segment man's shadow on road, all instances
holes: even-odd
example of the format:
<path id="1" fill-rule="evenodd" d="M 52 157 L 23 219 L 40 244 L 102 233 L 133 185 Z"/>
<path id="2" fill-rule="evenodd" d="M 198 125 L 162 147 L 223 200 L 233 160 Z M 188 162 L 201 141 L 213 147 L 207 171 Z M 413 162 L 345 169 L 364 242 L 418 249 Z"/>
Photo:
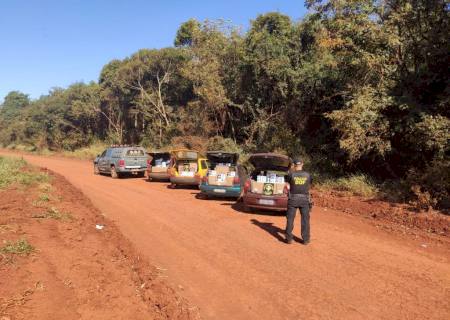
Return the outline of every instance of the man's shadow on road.
<path id="1" fill-rule="evenodd" d="M 257 226 L 267 232 L 274 237 L 279 241 L 284 243 L 285 241 L 285 230 L 273 225 L 273 223 L 271 223 L 261 222 L 255 219 L 251 219 L 252 224 L 253 224 Z M 301 242 L 301 239 L 295 236 L 293 238 L 294 241 Z"/>

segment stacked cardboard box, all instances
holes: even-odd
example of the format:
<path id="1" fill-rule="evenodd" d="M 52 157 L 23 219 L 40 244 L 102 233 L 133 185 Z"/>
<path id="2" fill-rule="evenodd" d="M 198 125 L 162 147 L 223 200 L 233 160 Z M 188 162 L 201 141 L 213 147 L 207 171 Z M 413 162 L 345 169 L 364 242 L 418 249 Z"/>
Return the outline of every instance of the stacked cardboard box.
<path id="1" fill-rule="evenodd" d="M 167 172 L 168 167 L 167 169 L 167 167 L 159 166 L 153 166 L 151 169 L 152 172 L 156 173 Z"/>
<path id="2" fill-rule="evenodd" d="M 178 171 L 181 176 L 194 176 L 195 172 L 197 172 L 197 163 L 193 162 L 184 162 L 186 163 L 179 164 L 178 167 Z"/>
<path id="3" fill-rule="evenodd" d="M 231 186 L 233 185 L 234 177 L 236 176 L 236 172 L 231 169 L 229 165 L 216 165 L 215 169 L 214 170 L 210 170 L 208 176 L 208 184 L 212 185 L 223 186 Z"/>
<path id="4" fill-rule="evenodd" d="M 269 195 L 278 195 L 283 194 L 284 190 L 285 184 L 284 182 L 280 183 L 281 182 L 270 183 L 272 182 L 260 182 L 253 180 L 251 182 L 251 192 L 253 193 Z"/>

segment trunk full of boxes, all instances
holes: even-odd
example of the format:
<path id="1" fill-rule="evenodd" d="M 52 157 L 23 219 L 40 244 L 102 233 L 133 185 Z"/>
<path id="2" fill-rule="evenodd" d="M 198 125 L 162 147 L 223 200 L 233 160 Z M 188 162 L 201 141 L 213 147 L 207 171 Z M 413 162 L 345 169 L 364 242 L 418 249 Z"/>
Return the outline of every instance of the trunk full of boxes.
<path id="1" fill-rule="evenodd" d="M 197 162 L 193 162 L 188 161 L 181 163 L 179 161 L 178 166 L 178 172 L 180 176 L 189 177 L 194 177 L 194 176 L 197 171 L 198 167 Z"/>
<path id="2" fill-rule="evenodd" d="M 156 165 L 152 166 L 151 171 L 155 173 L 166 172 L 169 166 L 170 160 L 163 161 L 165 160 L 162 159 L 157 159 L 155 160 L 155 164 Z"/>
<path id="3" fill-rule="evenodd" d="M 235 168 L 230 165 L 232 164 L 219 164 L 215 166 L 214 170 L 210 170 L 208 174 L 208 185 L 227 186 L 232 186 L 234 183 L 234 178 L 236 177 L 236 173 Z"/>
<path id="4" fill-rule="evenodd" d="M 273 195 L 279 195 L 283 194 L 285 186 L 285 180 L 284 176 L 280 176 L 274 173 L 269 173 L 266 175 L 257 175 L 256 180 L 251 179 L 251 192 L 254 193 L 268 195 L 268 196 Z"/>

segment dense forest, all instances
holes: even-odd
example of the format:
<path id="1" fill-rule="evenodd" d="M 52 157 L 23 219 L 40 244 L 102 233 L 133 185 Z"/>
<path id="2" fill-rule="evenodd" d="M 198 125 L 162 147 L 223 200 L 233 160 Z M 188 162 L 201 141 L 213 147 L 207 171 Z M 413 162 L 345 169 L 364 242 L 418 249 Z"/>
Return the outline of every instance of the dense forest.
<path id="1" fill-rule="evenodd" d="M 0 143 L 5 146 L 25 145 L 40 149 L 61 150 L 74 150 L 96 142 L 140 144 L 152 149 L 183 145 L 199 149 L 222 148 L 248 153 L 258 151 L 273 151 L 305 157 L 313 170 L 337 177 L 360 171 L 378 181 L 397 181 L 397 186 L 412 196 L 429 195 L 431 204 L 440 207 L 447 206 L 450 186 L 450 122 L 449 118 L 450 88 L 450 31 L 449 2 L 445 0 L 306 0 L 310 12 L 300 21 L 293 21 L 287 16 L 275 12 L 259 15 L 252 21 L 248 30 L 244 31 L 224 21 L 187 21 L 180 26 L 172 47 L 160 49 L 143 49 L 124 59 L 111 61 L 103 67 L 97 82 L 74 84 L 65 89 L 55 88 L 46 95 L 31 101 L 26 94 L 14 91 L 7 95 L 0 110 Z"/>

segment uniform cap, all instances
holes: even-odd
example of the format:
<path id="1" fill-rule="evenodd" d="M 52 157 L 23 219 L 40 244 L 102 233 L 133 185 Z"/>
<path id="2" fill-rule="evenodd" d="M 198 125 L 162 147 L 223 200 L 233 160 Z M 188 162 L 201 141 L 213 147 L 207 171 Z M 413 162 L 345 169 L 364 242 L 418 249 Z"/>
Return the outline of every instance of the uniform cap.
<path id="1" fill-rule="evenodd" d="M 293 161 L 294 164 L 297 165 L 303 164 L 303 161 L 299 158 L 294 158 Z"/>

